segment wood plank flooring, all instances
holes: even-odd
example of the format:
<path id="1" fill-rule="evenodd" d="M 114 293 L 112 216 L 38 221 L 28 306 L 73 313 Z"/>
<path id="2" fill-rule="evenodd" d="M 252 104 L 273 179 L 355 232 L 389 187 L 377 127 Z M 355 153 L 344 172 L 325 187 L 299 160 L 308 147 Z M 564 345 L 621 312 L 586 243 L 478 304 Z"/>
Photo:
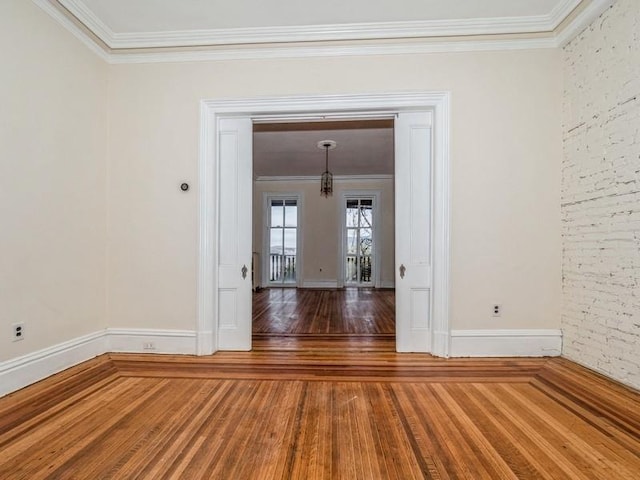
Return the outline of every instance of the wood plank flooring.
<path id="1" fill-rule="evenodd" d="M 0 479 L 335 479 L 639 479 L 640 469 L 640 395 L 564 359 L 441 359 L 415 354 L 313 351 L 226 353 L 206 357 L 108 354 L 0 399 Z"/>
<path id="2" fill-rule="evenodd" d="M 393 289 L 316 289 L 270 288 L 253 294 L 253 332 L 252 345 L 254 350 L 269 351 L 284 351 L 309 350 L 343 352 L 395 352 L 395 293 Z"/>
<path id="3" fill-rule="evenodd" d="M 395 291 L 391 289 L 360 289 L 354 288 L 321 290 L 288 288 L 269 288 L 253 294 L 253 334 L 328 335 L 395 335 Z"/>

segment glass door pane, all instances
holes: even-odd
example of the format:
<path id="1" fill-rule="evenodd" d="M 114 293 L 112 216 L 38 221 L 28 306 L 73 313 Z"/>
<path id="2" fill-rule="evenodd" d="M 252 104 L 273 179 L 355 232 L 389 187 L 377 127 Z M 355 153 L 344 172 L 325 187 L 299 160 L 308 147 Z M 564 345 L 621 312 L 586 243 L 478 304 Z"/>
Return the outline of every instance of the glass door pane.
<path id="1" fill-rule="evenodd" d="M 297 238 L 298 210 L 296 199 L 271 199 L 270 203 L 269 262 L 269 283 L 278 285 L 295 284 L 296 280 Z"/>

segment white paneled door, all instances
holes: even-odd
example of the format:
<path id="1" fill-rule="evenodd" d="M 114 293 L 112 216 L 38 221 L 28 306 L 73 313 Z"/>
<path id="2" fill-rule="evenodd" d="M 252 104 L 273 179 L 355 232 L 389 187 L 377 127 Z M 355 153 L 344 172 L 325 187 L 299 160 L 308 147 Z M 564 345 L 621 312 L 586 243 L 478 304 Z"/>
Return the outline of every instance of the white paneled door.
<path id="1" fill-rule="evenodd" d="M 222 350 L 251 350 L 252 260 L 252 124 L 250 117 L 220 119 L 218 126 L 218 190 L 219 211 L 218 248 L 218 348 Z"/>
<path id="2" fill-rule="evenodd" d="M 432 112 L 408 112 L 399 114 L 395 123 L 395 246 L 396 270 L 395 277 L 396 299 L 396 349 L 400 352 L 431 352 L 431 322 L 432 273 L 431 236 L 432 215 L 431 200 Z"/>

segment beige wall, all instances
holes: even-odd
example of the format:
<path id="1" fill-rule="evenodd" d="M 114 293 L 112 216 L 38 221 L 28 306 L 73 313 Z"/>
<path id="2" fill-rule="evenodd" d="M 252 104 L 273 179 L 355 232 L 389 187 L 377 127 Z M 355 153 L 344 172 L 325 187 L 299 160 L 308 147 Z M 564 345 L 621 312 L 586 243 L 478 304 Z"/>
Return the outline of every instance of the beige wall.
<path id="1" fill-rule="evenodd" d="M 214 62 L 107 66 L 30 1 L 6 0 L 0 3 L 0 30 L 3 73 L 0 77 L 0 159 L 0 203 L 2 226 L 0 268 L 0 330 L 0 361 L 108 327 L 195 329 L 198 234 L 197 174 L 200 100 L 280 95 L 449 90 L 452 95 L 451 151 L 452 195 L 451 315 L 453 329 L 508 328 L 556 328 L 559 324 L 560 268 L 559 192 L 561 148 L 560 110 L 562 82 L 560 51 L 550 50 Z M 13 322 L 26 322 L 26 340 L 11 343 L 8 333 Z M 489 306 L 501 302 L 505 311 L 501 318 L 490 317 Z M 187 194 L 178 189 L 183 180 L 194 186 Z"/>
<path id="2" fill-rule="evenodd" d="M 559 190 L 561 151 L 560 111 L 562 88 L 560 51 L 538 50 L 417 55 L 239 61 L 136 65 L 117 65 L 110 67 L 109 133 L 109 199 L 110 209 L 108 277 L 110 326 L 195 329 L 198 234 L 197 174 L 200 100 L 279 95 L 353 93 L 417 90 L 448 90 L 452 93 L 451 153 L 452 177 L 451 311 L 453 329 L 509 328 L 558 328 L 561 267 Z M 490 304 L 502 303 L 503 317 L 490 317 Z M 179 192 L 178 185 L 186 179 L 195 186 L 187 195 Z"/>
<path id="3" fill-rule="evenodd" d="M 100 329 L 105 327 L 106 174 L 107 126 L 106 118 L 107 66 L 76 39 L 31 2 L 23 0 L 1 0 L 0 5 L 0 106 L 0 361 L 26 354 Z M 24 321 L 26 336 L 21 342 L 11 342 L 11 324 Z"/>
<path id="4" fill-rule="evenodd" d="M 253 211 L 253 250 L 262 253 L 264 228 L 263 207 L 264 193 L 301 193 L 303 200 L 303 259 L 302 279 L 305 283 L 336 282 L 338 277 L 339 249 L 342 234 L 339 204 L 343 192 L 357 190 L 380 191 L 380 216 L 381 222 L 379 233 L 381 254 L 380 261 L 381 286 L 392 285 L 394 280 L 394 212 L 393 179 L 365 180 L 352 181 L 335 179 L 334 184 L 334 194 L 327 198 L 321 197 L 319 191 L 319 181 L 262 181 L 254 182 Z"/>

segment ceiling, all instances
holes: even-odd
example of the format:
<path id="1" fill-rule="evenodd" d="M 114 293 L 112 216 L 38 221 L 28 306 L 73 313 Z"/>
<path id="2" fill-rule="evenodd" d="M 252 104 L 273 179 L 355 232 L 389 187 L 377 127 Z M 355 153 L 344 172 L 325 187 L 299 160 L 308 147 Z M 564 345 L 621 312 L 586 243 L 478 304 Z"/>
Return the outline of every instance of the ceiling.
<path id="1" fill-rule="evenodd" d="M 325 150 L 317 147 L 318 142 L 325 140 L 334 140 L 337 144 L 334 149 L 329 150 L 329 169 L 335 176 L 392 175 L 394 170 L 394 133 L 392 120 L 371 120 L 365 121 L 320 122 L 279 124 L 254 124 L 254 178 L 292 176 L 319 177 L 325 167 Z"/>
<path id="2" fill-rule="evenodd" d="M 511 48 L 553 48 L 560 47 L 615 0 L 278 0 L 84 0 L 33 0 L 96 51 L 112 63 L 189 60 L 349 54 L 354 55 Z"/>

